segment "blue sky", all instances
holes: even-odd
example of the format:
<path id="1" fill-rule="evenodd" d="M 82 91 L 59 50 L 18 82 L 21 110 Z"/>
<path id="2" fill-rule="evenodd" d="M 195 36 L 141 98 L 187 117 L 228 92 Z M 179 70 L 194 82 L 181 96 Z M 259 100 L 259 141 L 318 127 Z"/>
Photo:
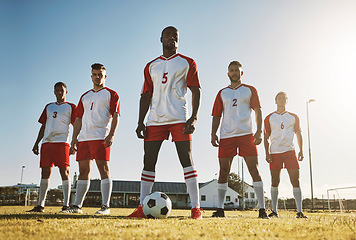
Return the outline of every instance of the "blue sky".
<path id="1" fill-rule="evenodd" d="M 230 83 L 226 75 L 228 62 L 239 59 L 244 68 L 243 82 L 255 86 L 259 93 L 264 117 L 275 110 L 274 96 L 280 91 L 286 91 L 289 97 L 288 110 L 299 115 L 303 132 L 305 160 L 301 164 L 301 184 L 304 197 L 310 197 L 310 187 L 306 116 L 306 102 L 312 98 L 317 100 L 310 105 L 310 122 L 314 188 L 314 196 L 319 198 L 326 197 L 326 188 L 356 186 L 355 170 L 356 166 L 354 137 L 356 133 L 354 126 L 356 99 L 354 92 L 356 75 L 354 68 L 356 61 L 356 17 L 354 13 L 356 2 L 344 0 L 338 1 L 318 0 L 285 1 L 279 0 L 261 1 L 102 1 L 16 1 L 5 0 L 0 3 L 0 22 L 2 33 L 0 44 L 2 73 L 1 82 L 0 109 L 2 113 L 0 142 L 2 151 L 0 175 L 0 185 L 5 186 L 19 183 L 21 175 L 21 166 L 25 166 L 23 179 L 24 183 L 38 183 L 40 178 L 39 159 L 31 151 L 40 126 L 37 121 L 45 105 L 55 100 L 53 85 L 60 80 L 68 85 L 67 101 L 77 104 L 81 95 L 92 87 L 90 76 L 90 65 L 95 62 L 103 63 L 107 70 L 107 86 L 117 91 L 121 100 L 121 121 L 115 138 L 110 165 L 113 179 L 139 180 L 142 167 L 143 144 L 135 135 L 138 112 L 138 103 L 143 80 L 143 69 L 147 62 L 162 54 L 159 38 L 162 29 L 171 24 L 180 30 L 179 52 L 193 58 L 197 63 L 202 89 L 202 102 L 196 131 L 193 136 L 193 156 L 200 182 L 210 181 L 218 172 L 217 149 L 210 145 L 211 111 L 213 102 L 218 91 Z M 166 140 L 162 147 L 158 161 L 156 181 L 183 181 L 183 174 L 172 142 Z M 270 176 L 262 144 L 259 149 L 261 174 L 268 196 L 270 187 Z M 287 173 L 283 170 L 280 188 L 280 197 L 292 197 L 292 190 Z M 51 188 L 62 183 L 56 168 L 51 177 Z M 71 175 L 79 171 L 74 157 L 71 157 Z M 93 166 L 91 178 L 99 178 L 98 170 Z M 236 158 L 232 168 L 236 173 L 238 166 Z M 247 182 L 252 182 L 246 170 L 245 178 Z"/>

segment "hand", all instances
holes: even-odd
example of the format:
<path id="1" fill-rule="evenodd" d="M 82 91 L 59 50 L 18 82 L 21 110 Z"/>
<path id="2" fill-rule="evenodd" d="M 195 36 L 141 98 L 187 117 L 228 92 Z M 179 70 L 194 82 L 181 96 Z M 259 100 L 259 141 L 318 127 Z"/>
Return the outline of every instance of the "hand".
<path id="1" fill-rule="evenodd" d="M 216 134 L 212 134 L 211 137 L 211 143 L 214 147 L 218 147 L 220 142 L 219 141 L 218 136 Z"/>
<path id="2" fill-rule="evenodd" d="M 74 155 L 76 153 L 77 149 L 78 141 L 77 139 L 73 139 L 71 143 L 71 146 L 69 152 L 70 155 Z"/>
<path id="3" fill-rule="evenodd" d="M 112 145 L 113 141 L 113 135 L 110 135 L 110 134 L 105 138 L 103 143 L 105 148 L 110 147 Z"/>
<path id="4" fill-rule="evenodd" d="M 36 144 L 34 145 L 32 150 L 35 155 L 38 155 L 39 153 L 39 151 L 38 144 Z"/>
<path id="5" fill-rule="evenodd" d="M 298 155 L 298 160 L 301 161 L 304 159 L 303 151 L 300 151 Z"/>
<path id="6" fill-rule="evenodd" d="M 142 123 L 138 123 L 138 125 L 136 129 L 136 133 L 138 138 L 142 139 L 145 138 L 146 134 L 146 126 Z"/>
<path id="7" fill-rule="evenodd" d="M 187 120 L 183 129 L 183 133 L 186 134 L 192 134 L 195 130 L 195 123 L 196 119 L 192 117 Z"/>
<path id="8" fill-rule="evenodd" d="M 256 131 L 256 132 L 253 137 L 253 141 L 255 145 L 258 145 L 262 142 L 261 131 Z"/>
<path id="9" fill-rule="evenodd" d="M 266 155 L 266 160 L 268 163 L 272 163 L 272 158 L 269 152 L 267 152 Z"/>

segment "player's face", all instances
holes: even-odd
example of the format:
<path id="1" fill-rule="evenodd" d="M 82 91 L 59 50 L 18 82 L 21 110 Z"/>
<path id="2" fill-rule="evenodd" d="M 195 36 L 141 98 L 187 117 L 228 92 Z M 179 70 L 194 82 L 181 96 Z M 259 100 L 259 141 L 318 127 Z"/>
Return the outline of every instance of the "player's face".
<path id="1" fill-rule="evenodd" d="M 101 69 L 100 70 L 94 69 L 92 71 L 92 76 L 91 74 L 92 81 L 94 85 L 94 86 L 99 87 L 103 87 L 105 82 L 106 76 L 107 78 L 106 73 L 106 71 Z"/>
<path id="2" fill-rule="evenodd" d="M 172 28 L 168 28 L 163 32 L 163 36 L 161 37 L 161 41 L 164 49 L 171 51 L 176 50 L 178 47 L 179 39 L 179 35 L 178 31 Z"/>
<path id="3" fill-rule="evenodd" d="M 241 71 L 241 68 L 239 66 L 235 65 L 231 65 L 228 69 L 228 77 L 229 77 L 231 82 L 236 83 L 241 82 L 241 76 L 243 75 L 243 71 Z"/>
<path id="4" fill-rule="evenodd" d="M 281 107 L 285 107 L 287 103 L 288 99 L 286 95 L 284 94 L 279 94 L 276 99 L 276 102 L 277 106 Z"/>
<path id="5" fill-rule="evenodd" d="M 54 92 L 55 95 L 57 99 L 57 102 L 63 102 L 65 99 L 65 97 L 67 93 L 67 89 L 63 86 L 56 86 Z"/>

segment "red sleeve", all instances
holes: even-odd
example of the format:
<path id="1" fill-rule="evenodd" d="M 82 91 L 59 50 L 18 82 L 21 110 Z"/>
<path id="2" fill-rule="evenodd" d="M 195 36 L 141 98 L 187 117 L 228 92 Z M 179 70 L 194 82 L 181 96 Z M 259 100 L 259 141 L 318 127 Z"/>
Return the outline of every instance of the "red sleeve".
<path id="1" fill-rule="evenodd" d="M 251 96 L 250 102 L 250 106 L 252 109 L 257 107 L 258 108 L 262 107 L 260 105 L 259 97 L 257 91 L 254 87 L 250 86 L 248 86 L 251 91 L 252 95 Z"/>
<path id="2" fill-rule="evenodd" d="M 76 118 L 76 105 L 71 103 L 69 103 L 72 109 L 71 118 L 71 124 L 73 124 Z"/>
<path id="3" fill-rule="evenodd" d="M 152 97 L 153 91 L 153 84 L 149 71 L 149 67 L 151 62 L 147 64 L 144 70 L 144 83 L 141 94 L 143 94 L 147 92 L 149 93 L 150 97 Z"/>
<path id="4" fill-rule="evenodd" d="M 118 94 L 114 91 L 111 90 L 110 93 L 111 93 L 110 108 L 110 112 L 112 116 L 116 111 L 120 116 L 120 103 Z"/>
<path id="5" fill-rule="evenodd" d="M 271 114 L 270 114 L 265 118 L 264 123 L 264 132 L 265 136 L 266 134 L 270 134 L 271 132 L 270 122 L 269 121 Z"/>
<path id="6" fill-rule="evenodd" d="M 212 116 L 220 116 L 220 117 L 222 116 L 223 108 L 223 103 L 221 97 L 221 90 L 220 90 L 216 97 L 213 107 L 212 114 Z"/>
<path id="7" fill-rule="evenodd" d="M 197 67 L 195 61 L 192 59 L 188 59 L 189 64 L 189 68 L 187 76 L 187 86 L 189 87 L 193 86 L 195 87 L 199 87 L 200 89 L 200 85 L 198 75 Z"/>
<path id="8" fill-rule="evenodd" d="M 294 132 L 296 133 L 301 132 L 301 130 L 299 118 L 296 114 L 292 114 L 295 118 Z"/>
<path id="9" fill-rule="evenodd" d="M 81 97 L 78 104 L 76 109 L 75 112 L 75 117 L 82 118 L 82 117 L 84 113 L 84 107 L 82 101 L 82 97 Z"/>
<path id="10" fill-rule="evenodd" d="M 46 109 L 48 105 L 46 105 L 38 121 L 39 123 L 44 124 L 46 123 L 47 118 L 47 114 Z"/>

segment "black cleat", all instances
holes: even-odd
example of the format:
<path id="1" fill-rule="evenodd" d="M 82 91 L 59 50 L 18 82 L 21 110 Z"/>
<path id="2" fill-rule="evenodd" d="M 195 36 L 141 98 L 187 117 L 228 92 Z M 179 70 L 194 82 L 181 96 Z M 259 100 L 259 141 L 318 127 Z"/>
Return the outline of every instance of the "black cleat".
<path id="1" fill-rule="evenodd" d="M 39 205 L 30 210 L 26 211 L 27 212 L 42 212 L 43 214 L 44 210 L 44 207 L 43 207 Z"/>
<path id="2" fill-rule="evenodd" d="M 225 217 L 225 214 L 223 209 L 221 208 L 217 208 L 217 211 L 213 212 L 212 217 Z"/>
<path id="3" fill-rule="evenodd" d="M 258 218 L 266 219 L 270 219 L 267 214 L 264 208 L 260 208 L 262 209 L 259 209 L 259 214 Z"/>
<path id="4" fill-rule="evenodd" d="M 305 216 L 302 212 L 298 212 L 296 216 L 296 218 L 307 218 L 307 216 Z"/>
<path id="5" fill-rule="evenodd" d="M 279 217 L 278 213 L 277 213 L 273 211 L 267 216 L 270 218 L 274 217 L 277 218 Z"/>

